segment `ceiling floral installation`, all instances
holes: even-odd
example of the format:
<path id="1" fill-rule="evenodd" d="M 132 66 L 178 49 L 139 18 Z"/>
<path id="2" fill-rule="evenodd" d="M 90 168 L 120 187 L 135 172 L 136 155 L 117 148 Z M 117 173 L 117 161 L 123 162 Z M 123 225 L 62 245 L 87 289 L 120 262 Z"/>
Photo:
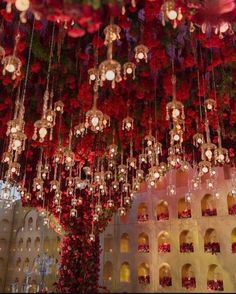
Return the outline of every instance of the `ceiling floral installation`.
<path id="1" fill-rule="evenodd" d="M 54 215 L 53 228 L 59 233 L 66 233 L 62 246 L 60 276 L 57 286 L 61 292 L 93 292 L 98 290 L 99 259 L 100 250 L 98 234 L 105 228 L 112 215 L 116 210 L 122 217 L 131 206 L 133 198 L 144 182 L 149 187 L 155 187 L 159 180 L 173 169 L 186 171 L 191 167 L 195 170 L 186 200 L 191 202 L 191 191 L 198 188 L 203 175 L 210 175 L 210 184 L 214 179 L 214 166 L 235 165 L 236 131 L 236 61 L 235 38 L 236 5 L 234 0 L 211 1 L 191 0 L 142 0 L 104 1 L 8 0 L 0 2 L 1 21 L 0 26 L 0 89 L 1 178 L 17 186 L 24 204 L 37 207 L 45 217 L 45 223 L 50 225 L 49 215 Z M 167 193 L 175 195 L 175 187 L 169 182 Z"/>

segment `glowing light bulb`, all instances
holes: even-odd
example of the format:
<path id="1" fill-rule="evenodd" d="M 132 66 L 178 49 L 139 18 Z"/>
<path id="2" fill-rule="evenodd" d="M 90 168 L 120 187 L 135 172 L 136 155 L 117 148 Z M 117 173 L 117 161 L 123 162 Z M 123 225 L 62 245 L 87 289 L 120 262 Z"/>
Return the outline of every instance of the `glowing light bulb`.
<path id="1" fill-rule="evenodd" d="M 212 104 L 208 103 L 207 106 L 207 108 L 208 110 L 212 110 L 213 107 Z"/>
<path id="2" fill-rule="evenodd" d="M 12 173 L 15 173 L 16 172 L 16 168 L 14 167 L 12 167 L 11 170 Z"/>
<path id="3" fill-rule="evenodd" d="M 224 157 L 225 158 L 223 154 L 220 154 L 218 157 L 219 162 L 220 161 L 224 161 Z"/>
<path id="4" fill-rule="evenodd" d="M 156 173 L 155 171 L 154 176 L 157 180 L 160 176 L 161 175 L 157 172 Z"/>
<path id="5" fill-rule="evenodd" d="M 174 140 L 177 141 L 179 141 L 180 137 L 178 134 L 175 134 L 174 136 Z"/>
<path id="6" fill-rule="evenodd" d="M 13 141 L 13 150 L 15 150 L 21 146 L 22 144 L 20 140 L 17 139 Z"/>
<path id="7" fill-rule="evenodd" d="M 211 150 L 207 150 L 205 153 L 205 154 L 207 157 L 207 158 L 211 159 L 212 157 L 212 151 Z"/>
<path id="8" fill-rule="evenodd" d="M 175 20 L 177 17 L 177 12 L 175 10 L 171 10 L 167 12 L 167 15 L 170 20 Z"/>
<path id="9" fill-rule="evenodd" d="M 12 127 L 10 131 L 12 133 L 16 133 L 17 132 L 17 128 L 16 127 Z"/>
<path id="10" fill-rule="evenodd" d="M 12 64 L 7 64 L 5 68 L 9 73 L 13 73 L 15 70 L 15 66 Z"/>
<path id="11" fill-rule="evenodd" d="M 95 127 L 98 125 L 99 120 L 97 116 L 94 116 L 91 120 L 92 125 Z"/>
<path id="12" fill-rule="evenodd" d="M 133 72 L 131 67 L 128 67 L 126 71 L 128 73 L 126 74 L 131 74 Z"/>
<path id="13" fill-rule="evenodd" d="M 105 74 L 106 79 L 109 81 L 110 81 L 114 80 L 115 76 L 115 75 L 114 71 L 110 70 L 107 70 Z"/>
<path id="14" fill-rule="evenodd" d="M 175 108 L 174 110 L 173 108 L 172 114 L 173 118 L 177 118 L 180 114 L 180 111 L 179 110 Z"/>
<path id="15" fill-rule="evenodd" d="M 132 125 L 131 124 L 129 121 L 126 125 L 126 129 L 130 129 Z"/>
<path id="16" fill-rule="evenodd" d="M 137 56 L 139 60 L 140 58 L 140 60 L 144 59 L 144 53 L 143 52 L 139 52 Z"/>
<path id="17" fill-rule="evenodd" d="M 66 160 L 69 164 L 72 160 L 72 158 L 68 156 L 67 155 Z"/>
<path id="18" fill-rule="evenodd" d="M 229 28 L 229 24 L 226 22 L 222 23 L 220 26 L 220 30 L 219 28 L 220 33 L 225 33 Z"/>
<path id="19" fill-rule="evenodd" d="M 16 8 L 17 10 L 22 12 L 28 10 L 30 5 L 30 1 L 28 0 L 16 0 L 15 3 Z"/>
<path id="20" fill-rule="evenodd" d="M 197 141 L 198 144 L 202 144 L 203 142 L 201 138 L 198 138 Z"/>
<path id="21" fill-rule="evenodd" d="M 208 169 L 205 165 L 202 169 L 203 173 L 207 173 L 208 171 Z"/>
<path id="22" fill-rule="evenodd" d="M 96 78 L 95 74 L 91 74 L 90 76 L 90 80 L 94 81 Z"/>
<path id="23" fill-rule="evenodd" d="M 47 129 L 43 127 L 39 129 L 39 134 L 40 138 L 44 139 L 43 138 L 47 135 Z"/>

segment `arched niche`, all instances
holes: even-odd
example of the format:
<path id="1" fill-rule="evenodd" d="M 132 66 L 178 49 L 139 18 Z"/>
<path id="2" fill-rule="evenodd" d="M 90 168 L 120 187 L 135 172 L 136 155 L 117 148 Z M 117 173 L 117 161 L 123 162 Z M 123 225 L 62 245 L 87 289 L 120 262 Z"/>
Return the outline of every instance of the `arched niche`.
<path id="1" fill-rule="evenodd" d="M 216 229 L 210 228 L 206 230 L 204 237 L 204 250 L 205 252 L 215 254 L 220 252 L 220 245 L 217 234 L 215 230 Z"/>
<path id="2" fill-rule="evenodd" d="M 29 231 L 33 230 L 33 219 L 34 218 L 30 217 L 29 216 L 27 224 L 27 228 Z"/>
<path id="3" fill-rule="evenodd" d="M 21 271 L 21 259 L 19 256 L 16 262 L 16 267 L 18 271 Z"/>
<path id="4" fill-rule="evenodd" d="M 29 258 L 26 258 L 24 262 L 23 268 L 24 272 L 29 272 L 29 266 L 30 262 Z"/>
<path id="5" fill-rule="evenodd" d="M 7 243 L 6 239 L 2 238 L 0 240 L 0 252 L 4 252 L 7 248 Z"/>
<path id="6" fill-rule="evenodd" d="M 219 268 L 216 264 L 212 264 L 208 266 L 207 283 L 207 289 L 211 291 L 222 291 L 224 290 L 223 281 L 223 276 L 220 269 Z"/>
<path id="7" fill-rule="evenodd" d="M 38 237 L 37 236 L 34 242 L 34 247 L 36 251 L 39 251 L 40 249 L 40 238 Z"/>
<path id="8" fill-rule="evenodd" d="M 7 219 L 3 219 L 1 222 L 1 230 L 4 232 L 8 231 L 9 229 L 10 224 L 8 220 Z"/>
<path id="9" fill-rule="evenodd" d="M 192 265 L 188 263 L 182 266 L 182 272 L 181 270 L 182 276 L 182 287 L 188 289 L 195 289 L 196 287 L 196 281 L 195 274 L 193 270 Z"/>
<path id="10" fill-rule="evenodd" d="M 145 233 L 141 233 L 140 235 L 139 233 L 138 240 L 138 252 L 147 253 L 149 252 L 149 239 L 147 234 Z"/>
<path id="11" fill-rule="evenodd" d="M 191 207 L 190 202 L 188 202 L 184 199 L 186 198 L 180 198 L 178 201 L 178 218 L 182 219 L 187 218 L 191 218 Z"/>
<path id="12" fill-rule="evenodd" d="M 121 253 L 125 253 L 129 252 L 129 235 L 127 233 L 123 233 L 120 240 L 120 251 Z"/>
<path id="13" fill-rule="evenodd" d="M 236 253 L 236 228 L 234 228 L 231 233 L 231 243 L 232 253 Z"/>
<path id="14" fill-rule="evenodd" d="M 113 239 L 112 235 L 109 234 L 105 236 L 104 239 L 104 252 L 112 252 L 113 250 Z"/>
<path id="15" fill-rule="evenodd" d="M 138 207 L 137 214 L 138 223 L 139 222 L 144 222 L 148 221 L 149 216 L 148 213 L 148 208 L 146 204 L 144 203 L 140 203 Z"/>
<path id="16" fill-rule="evenodd" d="M 18 250 L 23 251 L 23 238 L 20 238 L 18 242 Z"/>
<path id="17" fill-rule="evenodd" d="M 138 280 L 139 284 L 150 284 L 150 272 L 149 265 L 146 263 L 141 263 L 138 268 Z"/>
<path id="18" fill-rule="evenodd" d="M 172 286 L 172 281 L 171 270 L 169 265 L 165 263 L 166 264 L 162 264 L 159 269 L 159 285 L 164 288 Z"/>
<path id="19" fill-rule="evenodd" d="M 111 262 L 109 261 L 108 261 L 104 264 L 103 273 L 103 277 L 104 281 L 112 281 L 113 271 L 113 267 Z"/>
<path id="20" fill-rule="evenodd" d="M 159 233 L 158 238 L 158 252 L 162 253 L 166 253 L 171 251 L 170 244 L 170 242 L 169 233 L 165 231 L 163 231 Z"/>
<path id="21" fill-rule="evenodd" d="M 122 282 L 129 283 L 130 281 L 131 272 L 130 270 L 130 266 L 128 262 L 124 262 L 124 264 L 123 262 L 120 268 L 120 282 Z"/>
<path id="22" fill-rule="evenodd" d="M 203 216 L 216 216 L 217 214 L 216 204 L 215 201 L 214 197 L 210 194 L 205 194 L 202 199 L 201 202 L 202 217 Z"/>
<path id="23" fill-rule="evenodd" d="M 31 239 L 32 238 L 28 237 L 26 243 L 26 247 L 28 251 L 31 251 Z"/>
<path id="24" fill-rule="evenodd" d="M 50 245 L 50 241 L 48 236 L 46 236 L 44 240 L 44 252 L 49 252 Z"/>
<path id="25" fill-rule="evenodd" d="M 180 234 L 179 238 L 180 250 L 181 253 L 185 253 L 194 252 L 194 247 L 193 242 L 192 235 L 189 230 L 183 230 Z"/>
<path id="26" fill-rule="evenodd" d="M 236 201 L 235 197 L 231 196 L 233 195 L 228 194 L 227 197 L 228 213 L 231 215 L 236 215 Z"/>
<path id="27" fill-rule="evenodd" d="M 169 212 L 168 205 L 167 201 L 161 200 L 158 204 L 156 208 L 156 216 L 158 221 L 165 220 L 169 220 Z"/>
<path id="28" fill-rule="evenodd" d="M 36 229 L 39 230 L 40 230 L 41 220 L 39 216 L 36 218 Z"/>

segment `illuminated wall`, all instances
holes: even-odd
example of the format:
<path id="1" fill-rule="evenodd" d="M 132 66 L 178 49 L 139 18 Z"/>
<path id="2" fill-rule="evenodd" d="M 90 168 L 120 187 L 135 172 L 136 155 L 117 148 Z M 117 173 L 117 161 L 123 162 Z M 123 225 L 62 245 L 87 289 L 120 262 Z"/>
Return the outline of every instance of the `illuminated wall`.
<path id="1" fill-rule="evenodd" d="M 175 178 L 177 189 L 176 196 L 167 196 L 166 189 L 168 178 L 163 178 L 157 189 L 149 190 L 144 187 L 140 193 L 136 196 L 130 211 L 125 217 L 114 216 L 112 221 L 101 238 L 102 245 L 104 249 L 101 259 L 101 268 L 100 283 L 113 292 L 187 292 L 189 286 L 193 292 L 209 292 L 208 287 L 215 289 L 217 293 L 221 291 L 230 292 L 236 292 L 236 213 L 236 201 L 233 197 L 228 195 L 232 188 L 229 170 L 220 168 L 217 172 L 217 183 L 219 194 L 219 200 L 214 196 L 213 192 L 207 189 L 206 178 L 202 181 L 201 190 L 194 192 L 191 203 L 185 203 L 185 193 L 187 192 L 188 174 L 183 172 L 178 172 Z"/>
<path id="2" fill-rule="evenodd" d="M 59 258 L 60 238 L 53 230 L 43 225 L 43 220 L 36 211 L 36 210 L 28 208 L 22 208 L 20 200 L 18 201 L 12 210 L 0 209 L 0 292 L 4 291 L 8 292 L 12 291 L 12 286 L 15 282 L 20 292 L 22 292 L 22 287 L 25 282 L 25 273 L 32 269 L 35 258 L 44 251 L 50 256 L 54 256 L 57 263 L 52 268 L 52 273 L 47 276 L 45 280 L 46 286 L 53 291 L 53 284 L 57 278 L 57 267 Z M 40 280 L 40 276 L 32 273 L 30 281 L 31 286 L 29 289 L 30 292 L 36 292 L 37 286 Z"/>

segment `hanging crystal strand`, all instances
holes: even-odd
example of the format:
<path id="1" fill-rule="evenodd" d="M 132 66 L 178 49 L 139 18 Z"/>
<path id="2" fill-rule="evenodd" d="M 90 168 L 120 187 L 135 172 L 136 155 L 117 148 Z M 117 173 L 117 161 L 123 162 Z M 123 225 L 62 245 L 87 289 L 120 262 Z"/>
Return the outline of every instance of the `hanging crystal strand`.
<path id="1" fill-rule="evenodd" d="M 51 114 L 47 117 L 48 108 L 49 96 L 49 81 L 50 77 L 51 69 L 53 54 L 54 45 L 55 25 L 55 21 L 53 24 L 52 36 L 50 48 L 49 61 L 47 75 L 46 83 L 46 87 L 43 98 L 43 106 L 41 119 L 39 120 L 34 123 L 34 131 L 33 140 L 37 140 L 38 136 L 37 132 L 38 134 L 39 132 L 39 141 L 42 143 L 47 135 L 49 129 L 53 128 L 55 124 L 54 115 L 56 114 L 51 115 Z"/>

